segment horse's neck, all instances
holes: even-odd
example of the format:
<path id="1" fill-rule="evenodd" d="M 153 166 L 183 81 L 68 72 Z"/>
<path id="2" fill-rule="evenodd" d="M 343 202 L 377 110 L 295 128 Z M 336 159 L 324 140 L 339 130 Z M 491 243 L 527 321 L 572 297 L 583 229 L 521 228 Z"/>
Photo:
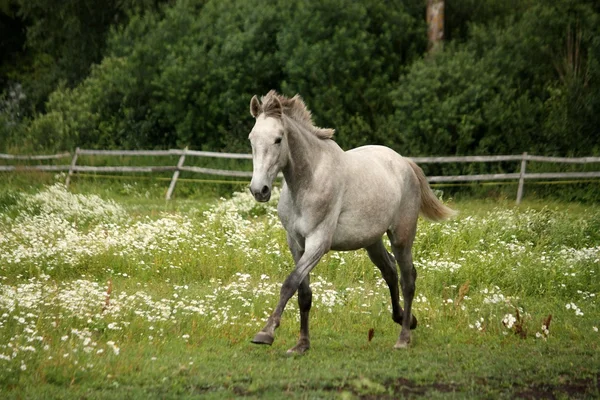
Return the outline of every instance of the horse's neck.
<path id="1" fill-rule="evenodd" d="M 292 191 L 299 190 L 310 185 L 313 180 L 314 172 L 320 163 L 330 161 L 340 155 L 334 146 L 330 146 L 329 140 L 325 140 L 321 139 L 296 122 L 292 120 L 288 125 L 287 139 L 289 152 L 289 157 L 288 162 L 283 171 L 286 182 Z M 339 153 L 343 154 L 340 148 Z"/>

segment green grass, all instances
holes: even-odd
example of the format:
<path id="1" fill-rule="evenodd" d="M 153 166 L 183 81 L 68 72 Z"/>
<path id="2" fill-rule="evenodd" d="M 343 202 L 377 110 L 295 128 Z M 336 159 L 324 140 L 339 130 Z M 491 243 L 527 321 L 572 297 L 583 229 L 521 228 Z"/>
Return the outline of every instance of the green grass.
<path id="1" fill-rule="evenodd" d="M 598 205 L 534 201 L 516 208 L 511 201 L 470 200 L 451 204 L 461 212 L 455 220 L 437 224 L 421 221 L 413 255 L 418 272 L 415 312 L 420 321 L 409 350 L 393 350 L 400 329 L 390 318 L 388 290 L 364 251 L 328 254 L 312 273 L 311 350 L 303 357 L 287 357 L 284 352 L 295 344 L 299 328 L 296 298 L 290 300 L 272 347 L 256 346 L 249 342 L 277 301 L 279 285 L 293 266 L 273 204 L 257 204 L 246 194 L 219 201 L 214 193 L 197 188 L 186 197 L 165 203 L 162 190 L 152 182 L 114 185 L 77 181 L 69 193 L 58 186 L 48 188 L 53 179 L 4 182 L 0 197 L 0 397 L 5 398 L 266 398 L 547 398 L 600 397 L 600 236 L 600 209 Z M 552 316 L 547 333 L 541 327 Z"/>

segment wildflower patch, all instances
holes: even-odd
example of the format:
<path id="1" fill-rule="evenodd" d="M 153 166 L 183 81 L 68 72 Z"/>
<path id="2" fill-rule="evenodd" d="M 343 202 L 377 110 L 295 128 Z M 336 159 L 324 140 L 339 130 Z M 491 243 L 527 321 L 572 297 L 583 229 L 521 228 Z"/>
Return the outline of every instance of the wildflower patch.
<path id="1" fill-rule="evenodd" d="M 186 353 L 225 341 L 231 346 L 242 346 L 265 321 L 285 277 L 294 266 L 276 210 L 277 190 L 269 203 L 256 203 L 248 193 L 237 193 L 202 212 L 192 208 L 184 212 L 143 212 L 101 197 L 70 193 L 61 185 L 53 185 L 35 194 L 13 194 L 0 211 L 0 381 L 7 382 L 19 374 L 38 374 L 61 370 L 73 374 L 106 374 L 107 366 L 138 362 L 160 364 L 163 348 L 177 348 Z M 464 212 L 446 225 L 420 221 L 414 249 L 414 262 L 418 275 L 413 309 L 420 323 L 415 333 L 418 348 L 425 349 L 440 337 L 453 338 L 462 343 L 517 343 L 534 346 L 571 341 L 597 341 L 600 316 L 600 248 L 587 227 L 588 215 L 571 215 L 563 210 L 498 208 L 485 212 Z M 333 252 L 324 257 L 311 276 L 313 329 L 321 330 L 322 346 L 333 338 L 356 338 L 361 345 L 378 346 L 396 336 L 398 327 L 392 320 L 387 285 L 364 251 L 351 253 Z M 283 317 L 298 320 L 300 315 L 295 301 L 291 301 Z M 195 363 L 188 357 L 180 363 L 190 369 L 203 363 L 199 358 Z M 296 333 L 283 331 L 292 340 Z"/>

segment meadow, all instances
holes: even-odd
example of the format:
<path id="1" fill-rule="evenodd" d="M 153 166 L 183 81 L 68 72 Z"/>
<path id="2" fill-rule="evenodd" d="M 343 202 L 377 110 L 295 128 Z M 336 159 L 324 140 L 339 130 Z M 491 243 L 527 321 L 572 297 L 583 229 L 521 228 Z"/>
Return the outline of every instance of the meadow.
<path id="1" fill-rule="evenodd" d="M 68 190 L 56 182 L 42 186 L 6 185 L 0 193 L 0 397 L 5 398 L 229 398 L 241 396 L 252 398 L 516 398 L 600 397 L 600 205 L 529 201 L 516 208 L 511 200 L 465 200 L 449 203 L 461 213 L 443 224 L 420 220 L 413 256 L 418 275 L 414 312 L 420 321 L 409 350 L 393 350 L 400 328 L 392 321 L 388 288 L 365 252 L 331 252 L 312 271 L 311 350 L 302 357 L 287 357 L 285 351 L 296 343 L 300 317 L 295 298 L 288 304 L 273 347 L 257 346 L 249 343 L 277 302 L 280 284 L 293 266 L 276 213 L 277 191 L 269 203 L 259 204 L 244 190 L 225 198 L 179 199 L 166 203 L 159 194 L 128 181 L 101 188 L 76 184 Z"/>

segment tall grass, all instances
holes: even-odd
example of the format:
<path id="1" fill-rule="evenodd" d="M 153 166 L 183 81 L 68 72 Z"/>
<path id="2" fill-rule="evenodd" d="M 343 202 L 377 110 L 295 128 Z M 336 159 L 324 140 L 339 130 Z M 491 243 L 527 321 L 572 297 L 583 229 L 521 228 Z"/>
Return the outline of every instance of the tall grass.
<path id="1" fill-rule="evenodd" d="M 17 394 L 27 386 L 38 396 L 46 385 L 60 389 L 76 384 L 86 388 L 107 388 L 130 379 L 143 388 L 152 386 L 163 365 L 178 365 L 181 382 L 189 382 L 188 371 L 208 374 L 202 382 L 227 388 L 225 398 L 234 393 L 227 382 L 231 361 L 214 359 L 209 353 L 245 355 L 240 364 L 250 369 L 258 351 L 246 344 L 263 323 L 277 300 L 280 283 L 294 266 L 275 209 L 278 192 L 268 204 L 258 204 L 245 192 L 236 193 L 230 198 L 212 202 L 186 201 L 166 204 L 151 195 L 142 203 L 132 200 L 145 192 L 134 186 L 125 202 L 120 194 L 105 196 L 68 192 L 60 183 L 28 191 L 6 191 L 0 195 L 0 381 L 6 393 Z M 454 204 L 460 211 L 459 217 L 445 223 L 420 222 L 413 255 L 418 274 L 414 312 L 421 322 L 412 345 L 432 360 L 448 340 L 467 347 L 476 342 L 485 352 L 504 346 L 520 346 L 576 349 L 569 361 L 580 367 L 598 365 L 599 357 L 585 351 L 598 351 L 600 318 L 600 207 L 556 203 L 550 206 L 533 203 L 522 207 L 473 201 Z M 392 321 L 387 287 L 364 251 L 327 254 L 312 273 L 313 303 L 311 326 L 314 353 L 327 352 L 342 364 L 347 347 L 360 343 L 366 357 L 379 357 L 365 347 L 367 330 L 373 327 L 379 348 L 391 349 L 399 329 Z M 274 346 L 267 354 L 282 353 L 294 343 L 298 329 L 298 309 L 294 300 L 289 303 Z M 422 379 L 434 379 L 439 370 L 432 366 L 423 370 Z M 248 372 L 259 384 L 272 389 L 273 382 Z M 331 373 L 331 385 L 338 385 L 343 368 Z M 252 382 L 241 382 L 244 391 L 253 390 Z M 362 376 L 369 371 L 350 371 L 352 376 Z"/>

